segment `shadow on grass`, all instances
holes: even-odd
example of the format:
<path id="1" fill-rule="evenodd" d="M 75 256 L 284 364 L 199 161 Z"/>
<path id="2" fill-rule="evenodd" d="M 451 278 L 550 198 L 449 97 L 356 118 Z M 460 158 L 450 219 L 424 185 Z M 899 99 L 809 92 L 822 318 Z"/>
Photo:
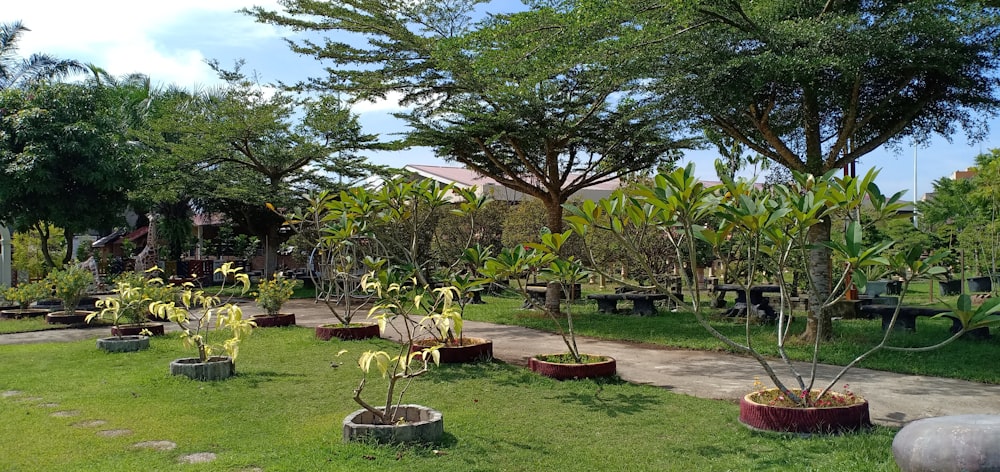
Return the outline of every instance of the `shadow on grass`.
<path id="1" fill-rule="evenodd" d="M 427 379 L 436 383 L 445 383 L 476 378 L 490 378 L 494 384 L 508 386 L 521 386 L 537 382 L 537 376 L 525 369 L 516 367 L 495 359 L 493 360 L 462 364 L 443 364 L 437 367 L 432 367 Z"/>
<path id="2" fill-rule="evenodd" d="M 605 379 L 595 379 L 590 381 L 594 386 L 594 390 L 590 392 L 570 392 L 552 397 L 564 403 L 581 405 L 593 413 L 602 413 L 611 418 L 621 415 L 632 415 L 650 410 L 652 406 L 659 404 L 660 399 L 656 396 L 639 392 L 624 393 L 620 392 L 606 392 L 603 388 L 607 385 L 619 385 L 627 383 L 617 377 Z"/>

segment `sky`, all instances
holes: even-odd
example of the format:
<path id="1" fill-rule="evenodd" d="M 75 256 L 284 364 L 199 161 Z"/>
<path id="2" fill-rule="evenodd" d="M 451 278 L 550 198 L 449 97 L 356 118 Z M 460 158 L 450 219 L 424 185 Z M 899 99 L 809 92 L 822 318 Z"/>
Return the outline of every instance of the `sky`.
<path id="1" fill-rule="evenodd" d="M 243 0 L 174 0 L 143 8 L 146 3 L 122 0 L 96 0 L 86 1 L 48 0 L 19 1 L 11 0 L 0 9 L 0 22 L 20 21 L 31 30 L 19 42 L 21 57 L 38 52 L 97 65 L 116 75 L 138 72 L 149 75 L 154 83 L 172 84 L 191 89 L 210 87 L 220 82 L 204 61 L 212 58 L 229 67 L 238 59 L 246 60 L 245 71 L 256 71 L 264 82 L 293 82 L 322 74 L 322 65 L 314 59 L 291 52 L 282 38 L 295 38 L 294 33 L 286 29 L 257 23 L 251 17 L 236 12 L 241 8 L 259 5 L 273 9 L 279 8 L 274 0 L 257 0 L 254 4 Z M 908 145 L 896 150 L 881 148 L 867 155 L 858 162 L 858 174 L 873 166 L 881 169 L 877 183 L 886 194 L 906 190 L 905 200 L 912 199 L 914 183 L 914 159 L 917 164 L 916 192 L 918 196 L 931 191 L 933 181 L 973 165 L 975 155 L 1000 146 L 1000 121 L 995 121 L 985 142 L 969 144 L 964 134 L 955 135 L 951 143 L 938 137 L 927 147 L 915 149 Z M 362 103 L 354 107 L 366 132 L 390 135 L 404 131 L 403 125 L 389 114 L 400 109 L 393 99 L 378 103 Z M 423 148 L 397 152 L 381 152 L 368 155 L 373 162 L 398 167 L 410 164 L 458 165 L 435 158 L 432 150 Z M 712 162 L 718 157 L 714 151 L 688 152 L 684 161 L 694 161 L 700 178 L 715 180 Z"/>

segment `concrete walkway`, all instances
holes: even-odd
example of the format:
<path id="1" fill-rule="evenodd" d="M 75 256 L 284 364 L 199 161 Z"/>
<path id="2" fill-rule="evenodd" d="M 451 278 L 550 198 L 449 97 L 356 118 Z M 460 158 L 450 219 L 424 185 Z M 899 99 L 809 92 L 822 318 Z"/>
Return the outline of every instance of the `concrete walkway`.
<path id="1" fill-rule="evenodd" d="M 582 352 L 611 356 L 616 359 L 620 377 L 630 382 L 657 386 L 679 393 L 705 398 L 735 401 L 751 390 L 755 375 L 767 384 L 767 377 L 760 365 L 751 358 L 716 352 L 692 351 L 578 337 L 578 343 Z M 839 384 L 849 384 L 850 390 L 870 400 L 872 421 L 882 425 L 897 426 L 920 418 L 964 414 L 1000 414 L 1000 386 L 951 379 L 890 373 L 857 368 L 849 371 Z M 566 348 L 560 336 L 521 327 L 466 321 L 464 329 L 468 335 L 493 339 L 495 358 L 511 364 L 526 365 L 529 357 L 535 354 L 565 352 Z M 0 345 L 92 339 L 108 335 L 107 328 L 68 329 L 0 335 Z M 332 322 L 333 318 L 325 306 L 316 304 L 309 300 L 293 300 L 281 311 L 296 313 L 297 325 L 310 327 Z M 829 379 L 841 368 L 834 366 L 820 365 L 818 380 Z M 247 316 L 262 313 L 251 302 L 241 303 Z M 980 360 L 985 368 L 996 368 L 991 362 Z M 804 364 L 798 366 L 800 372 L 808 373 L 808 366 Z"/>

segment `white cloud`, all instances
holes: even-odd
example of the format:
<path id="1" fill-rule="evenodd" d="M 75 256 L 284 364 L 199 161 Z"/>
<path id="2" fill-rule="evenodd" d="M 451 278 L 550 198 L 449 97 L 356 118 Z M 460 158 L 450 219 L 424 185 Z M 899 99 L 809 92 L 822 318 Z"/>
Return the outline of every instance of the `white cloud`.
<path id="1" fill-rule="evenodd" d="M 403 94 L 399 92 L 391 92 L 387 94 L 386 98 L 374 101 L 360 101 L 356 103 L 351 107 L 353 112 L 358 114 L 371 113 L 387 113 L 403 111 L 409 108 L 400 105 L 400 101 L 403 97 Z"/>
<path id="2" fill-rule="evenodd" d="M 180 0 L 152 3 L 117 0 L 78 1 L 37 0 L 12 3 L 3 7 L 4 22 L 19 20 L 30 29 L 20 41 L 22 55 L 40 52 L 96 64 L 116 75 L 138 72 L 146 73 L 156 82 L 190 86 L 217 82 L 215 75 L 203 62 L 206 57 L 215 57 L 207 51 L 223 47 L 243 46 L 262 41 L 278 42 L 282 33 L 275 27 L 256 23 L 251 17 L 235 12 L 241 8 L 249 6 L 247 0 Z M 274 0 L 261 3 L 268 8 L 279 8 Z"/>

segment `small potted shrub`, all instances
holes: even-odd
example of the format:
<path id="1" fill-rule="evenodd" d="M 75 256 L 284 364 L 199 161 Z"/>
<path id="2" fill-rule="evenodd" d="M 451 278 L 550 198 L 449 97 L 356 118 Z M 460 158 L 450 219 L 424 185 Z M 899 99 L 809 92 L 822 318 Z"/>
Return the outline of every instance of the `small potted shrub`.
<path id="1" fill-rule="evenodd" d="M 62 303 L 62 310 L 50 313 L 46 318 L 49 323 L 60 324 L 82 323 L 90 312 L 78 312 L 78 308 L 84 295 L 92 286 L 94 282 L 94 277 L 91 271 L 74 266 L 67 266 L 66 268 L 52 271 L 46 276 L 45 280 L 52 288 L 54 296 Z"/>
<path id="2" fill-rule="evenodd" d="M 616 361 L 612 357 L 582 353 L 577 345 L 572 310 L 574 299 L 578 294 L 574 287 L 588 278 L 590 273 L 584 269 L 581 263 L 573 257 L 561 257 L 559 252 L 572 231 L 561 233 L 544 233 L 540 235 L 540 242 L 503 250 L 500 254 L 487 260 L 481 272 L 494 280 L 513 279 L 529 304 L 533 301 L 523 276 L 528 273 L 536 272 L 545 279 L 558 284 L 563 288 L 562 304 L 558 310 L 543 308 L 555 325 L 567 348 L 565 353 L 542 353 L 529 358 L 529 368 L 539 374 L 558 379 L 575 379 L 613 376 L 616 372 Z"/>
<path id="3" fill-rule="evenodd" d="M 176 359 L 170 365 L 170 374 L 175 375 L 182 375 L 195 380 L 220 380 L 228 378 L 235 374 L 235 361 L 237 357 L 241 340 L 250 333 L 255 325 L 253 321 L 243 318 L 241 307 L 229 302 L 223 303 L 219 296 L 226 288 L 226 283 L 222 284 L 214 294 L 208 294 L 186 282 L 180 289 L 177 300 L 152 302 L 149 307 L 149 312 L 161 318 L 165 318 L 181 327 L 181 337 L 186 347 L 195 347 L 198 357 Z M 249 277 L 238 268 L 233 268 L 230 261 L 214 271 L 223 275 L 224 280 L 234 280 L 242 285 L 242 294 L 248 293 L 250 286 Z M 219 344 L 211 342 L 213 324 L 217 332 L 228 331 L 229 338 Z"/>
<path id="4" fill-rule="evenodd" d="M 153 323 L 148 321 L 149 307 L 154 301 L 170 301 L 176 298 L 177 287 L 163 284 L 162 279 L 155 277 L 148 279 L 141 274 L 129 272 L 120 275 L 116 280 L 113 295 L 98 301 L 97 306 L 100 310 L 87 316 L 86 320 L 89 324 L 95 319 L 112 323 L 111 333 L 115 337 L 110 339 L 119 339 L 127 336 L 150 335 L 164 335 L 164 327 L 162 323 Z M 116 341 L 105 341 L 109 344 Z M 98 346 L 101 347 L 101 339 Z"/>
<path id="5" fill-rule="evenodd" d="M 295 325 L 295 313 L 280 313 L 282 306 L 293 296 L 295 288 L 301 285 L 301 281 L 285 277 L 276 272 L 271 279 L 264 280 L 259 283 L 255 300 L 260 308 L 266 311 L 266 315 L 258 315 L 251 317 L 258 327 L 275 327 Z"/>
<path id="6" fill-rule="evenodd" d="M 4 299 L 8 301 L 16 304 L 17 308 L 11 309 L 4 309 L 0 314 L 3 318 L 14 319 L 37 316 L 42 316 L 48 313 L 49 310 L 29 308 L 32 303 L 47 297 L 51 295 L 51 291 L 48 285 L 41 282 L 30 282 L 28 283 L 22 283 L 14 287 L 7 288 L 3 293 Z"/>
<path id="7" fill-rule="evenodd" d="M 412 380 L 427 373 L 431 362 L 438 364 L 440 359 L 437 345 L 415 352 L 411 351 L 419 323 L 415 318 L 422 298 L 427 292 L 426 287 L 415 289 L 413 285 L 402 279 L 400 271 L 389 268 L 368 274 L 363 281 L 364 286 L 375 293 L 378 301 L 370 310 L 370 316 L 377 320 L 379 328 L 383 331 L 388 325 L 399 332 L 402 341 L 397 352 L 375 351 L 366 351 L 359 357 L 358 364 L 363 373 L 362 379 L 355 389 L 353 398 L 362 408 L 351 413 L 343 420 L 343 438 L 344 442 L 370 440 L 383 443 L 404 443 L 411 442 L 432 443 L 440 440 L 444 430 L 442 414 L 434 409 L 421 405 L 403 403 L 403 395 Z M 375 406 L 364 399 L 363 394 L 373 364 L 377 366 L 383 377 L 387 379 L 386 390 L 378 397 L 386 402 Z"/>
<path id="8" fill-rule="evenodd" d="M 379 329 L 375 324 L 368 322 L 356 322 L 356 315 L 362 313 L 366 300 L 358 300 L 366 295 L 361 291 L 360 277 L 365 271 L 364 260 L 367 248 L 375 245 L 366 225 L 371 216 L 366 213 L 368 193 L 363 188 L 337 193 L 323 191 L 306 197 L 308 206 L 285 216 L 288 222 L 313 249 L 311 257 L 312 266 L 308 273 L 316 291 L 316 300 L 324 303 L 337 322 L 318 325 L 315 329 L 316 337 L 323 340 L 337 338 L 343 340 L 357 340 L 379 337 Z"/>

